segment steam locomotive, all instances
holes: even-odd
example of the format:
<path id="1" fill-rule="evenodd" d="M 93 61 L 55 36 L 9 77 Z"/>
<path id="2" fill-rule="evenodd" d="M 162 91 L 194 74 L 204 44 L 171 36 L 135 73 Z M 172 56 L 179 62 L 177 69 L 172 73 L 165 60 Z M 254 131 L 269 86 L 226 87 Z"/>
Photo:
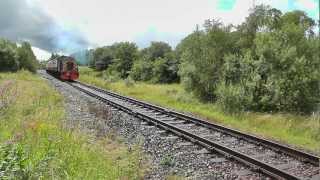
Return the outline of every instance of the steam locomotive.
<path id="1" fill-rule="evenodd" d="M 69 56 L 60 56 L 49 60 L 46 65 L 46 72 L 62 80 L 68 81 L 72 81 L 78 79 L 79 77 L 78 67 L 76 62 L 74 58 Z"/>

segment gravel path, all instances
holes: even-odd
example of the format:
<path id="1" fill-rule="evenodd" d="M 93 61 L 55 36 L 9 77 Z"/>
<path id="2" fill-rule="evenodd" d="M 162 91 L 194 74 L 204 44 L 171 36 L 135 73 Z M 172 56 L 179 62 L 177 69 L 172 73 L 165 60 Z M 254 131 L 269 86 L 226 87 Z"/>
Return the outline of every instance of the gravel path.
<path id="1" fill-rule="evenodd" d="M 95 99 L 75 89 L 69 85 L 54 78 L 42 71 L 38 73 L 48 80 L 51 85 L 64 96 L 66 113 L 67 117 L 64 124 L 67 128 L 78 129 L 95 137 L 104 136 L 115 136 L 124 140 L 129 148 L 138 145 L 142 147 L 149 160 L 150 170 L 145 174 L 145 179 L 164 179 L 169 176 L 180 176 L 186 179 L 269 179 L 261 174 L 253 172 L 246 166 L 225 158 L 221 155 L 209 153 L 207 150 L 202 148 L 176 136 L 169 134 L 165 131 L 145 123 L 127 114 L 110 107 Z"/>

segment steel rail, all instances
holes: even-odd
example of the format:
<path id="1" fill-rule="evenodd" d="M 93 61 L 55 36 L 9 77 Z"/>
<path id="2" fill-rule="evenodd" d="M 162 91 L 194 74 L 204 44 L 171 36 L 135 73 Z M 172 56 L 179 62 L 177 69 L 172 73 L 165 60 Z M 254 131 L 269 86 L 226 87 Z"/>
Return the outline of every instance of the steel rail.
<path id="1" fill-rule="evenodd" d="M 117 93 L 109 91 L 90 85 L 77 81 L 75 82 L 78 83 L 89 88 L 91 88 L 97 91 L 102 92 L 114 97 L 137 104 L 144 107 L 158 111 L 171 116 L 201 125 L 206 127 L 235 137 L 244 139 L 252 143 L 261 145 L 269 148 L 277 152 L 281 152 L 300 160 L 304 162 L 308 162 L 318 167 L 320 161 L 320 157 L 300 150 L 295 149 L 291 147 L 269 140 L 246 133 L 230 128 L 220 125 L 216 124 L 194 117 L 175 111 L 171 110 L 155 105 L 145 102 L 132 98 L 123 96 Z"/>
<path id="2" fill-rule="evenodd" d="M 157 119 L 148 115 L 135 111 L 130 108 L 113 101 L 105 98 L 92 92 L 97 90 L 90 88 L 90 86 L 87 86 L 82 83 L 80 84 L 91 90 L 91 91 L 85 89 L 71 83 L 70 85 L 79 90 L 114 107 L 118 109 L 150 123 L 162 128 L 186 139 L 190 140 L 190 141 L 201 145 L 212 151 L 215 151 L 225 155 L 229 158 L 232 158 L 249 166 L 256 170 L 275 178 L 280 179 L 290 179 L 294 180 L 297 179 L 301 179 L 301 178 L 291 174 L 287 172 L 273 166 L 257 159 L 249 156 L 240 152 L 236 151 L 221 144 L 210 140 L 187 131 L 176 126 L 163 121 Z"/>

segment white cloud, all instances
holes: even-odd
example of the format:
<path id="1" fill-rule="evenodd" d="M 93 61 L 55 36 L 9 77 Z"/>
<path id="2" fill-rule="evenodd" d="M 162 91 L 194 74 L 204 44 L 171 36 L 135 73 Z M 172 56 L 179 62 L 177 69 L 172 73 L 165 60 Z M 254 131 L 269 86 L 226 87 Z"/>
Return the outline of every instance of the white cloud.
<path id="1" fill-rule="evenodd" d="M 140 37 L 142 32 L 148 32 L 150 28 L 155 28 L 158 32 L 174 34 L 187 34 L 193 31 L 196 24 L 202 24 L 206 18 L 217 18 L 227 24 L 239 24 L 244 21 L 246 16 L 249 14 L 249 10 L 253 5 L 253 0 L 237 0 L 232 11 L 219 11 L 217 7 L 218 0 L 154 0 L 137 0 L 133 1 L 127 0 L 73 0 L 45 0 L 47 1 L 34 0 L 39 3 L 53 16 L 60 21 L 66 26 L 79 29 L 83 32 L 87 34 L 92 43 L 99 45 L 110 44 L 116 41 L 132 41 Z M 264 3 L 280 9 L 285 9 L 288 4 L 288 0 L 256 0 L 256 4 Z"/>
<path id="2" fill-rule="evenodd" d="M 249 13 L 249 9 L 253 7 L 253 5 L 252 0 L 237 0 L 234 5 L 232 11 L 218 11 L 220 12 L 216 13 L 216 17 L 218 17 L 223 23 L 230 24 L 234 24 L 236 25 L 242 23 L 248 15 Z"/>
<path id="3" fill-rule="evenodd" d="M 256 3 L 257 5 L 260 4 L 270 5 L 272 7 L 283 10 L 286 9 L 287 9 L 289 2 L 289 0 L 257 0 Z"/>
<path id="4" fill-rule="evenodd" d="M 218 0 L 134 0 L 47 0 L 27 0 L 41 7 L 67 28 L 73 29 L 77 29 L 86 34 L 93 46 L 97 46 L 108 45 L 118 41 L 132 41 L 136 42 L 141 46 L 145 46 L 150 40 L 161 40 L 168 41 L 171 45 L 175 45 L 178 41 L 195 29 L 196 24 L 202 25 L 205 19 L 212 18 L 219 19 L 226 24 L 239 24 L 245 20 L 249 13 L 249 9 L 253 7 L 253 0 L 237 0 L 231 11 L 219 11 L 217 7 Z M 290 0 L 256 0 L 256 5 L 263 3 L 279 9 L 287 11 Z M 314 6 L 313 0 L 299 0 L 298 2 L 301 7 L 309 8 Z M 154 32 L 149 30 L 154 28 Z"/>
<path id="5" fill-rule="evenodd" d="M 233 23 L 237 24 L 244 20 L 244 17 L 248 14 L 248 10 L 252 4 L 252 0 L 238 1 L 237 2 L 232 12 L 221 11 L 217 10 L 217 0 L 208 0 L 204 1 L 192 0 L 138 0 L 134 1 L 126 0 L 81 0 L 48 0 L 44 1 L 36 0 L 34 2 L 40 3 L 43 8 L 66 26 L 79 29 L 87 35 L 92 43 L 98 45 L 110 44 L 116 41 L 133 41 L 139 38 L 143 38 L 142 32 L 148 32 L 150 28 L 154 28 L 157 32 L 170 34 L 170 36 L 176 34 L 180 38 L 182 34 L 186 35 L 195 29 L 196 24 L 202 24 L 206 18 L 218 18 L 227 23 Z"/>
<path id="6" fill-rule="evenodd" d="M 51 53 L 48 52 L 44 50 L 40 49 L 36 47 L 32 47 L 32 49 L 34 53 L 38 60 L 42 61 L 45 60 L 49 59 L 51 57 Z"/>

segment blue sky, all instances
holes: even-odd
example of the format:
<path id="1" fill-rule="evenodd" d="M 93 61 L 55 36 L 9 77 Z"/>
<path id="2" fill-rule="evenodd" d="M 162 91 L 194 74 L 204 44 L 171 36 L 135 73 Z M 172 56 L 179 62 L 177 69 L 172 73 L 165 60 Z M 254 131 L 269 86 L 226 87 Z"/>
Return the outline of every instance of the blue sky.
<path id="1" fill-rule="evenodd" d="M 263 3 L 268 4 L 284 12 L 285 12 L 298 9 L 307 12 L 308 15 L 314 19 L 318 19 L 319 21 L 319 1 L 317 0 L 280 0 L 276 1 L 270 0 L 256 0 L 254 4 L 258 4 Z M 218 0 L 218 4 L 217 8 L 220 10 L 225 11 L 233 11 L 234 7 L 237 3 L 237 2 L 246 1 L 244 0 Z M 252 0 L 252 4 L 254 3 Z"/>
<path id="2" fill-rule="evenodd" d="M 218 4 L 217 8 L 221 10 L 229 11 L 232 10 L 236 2 L 236 0 L 220 0 L 217 2 Z"/>

